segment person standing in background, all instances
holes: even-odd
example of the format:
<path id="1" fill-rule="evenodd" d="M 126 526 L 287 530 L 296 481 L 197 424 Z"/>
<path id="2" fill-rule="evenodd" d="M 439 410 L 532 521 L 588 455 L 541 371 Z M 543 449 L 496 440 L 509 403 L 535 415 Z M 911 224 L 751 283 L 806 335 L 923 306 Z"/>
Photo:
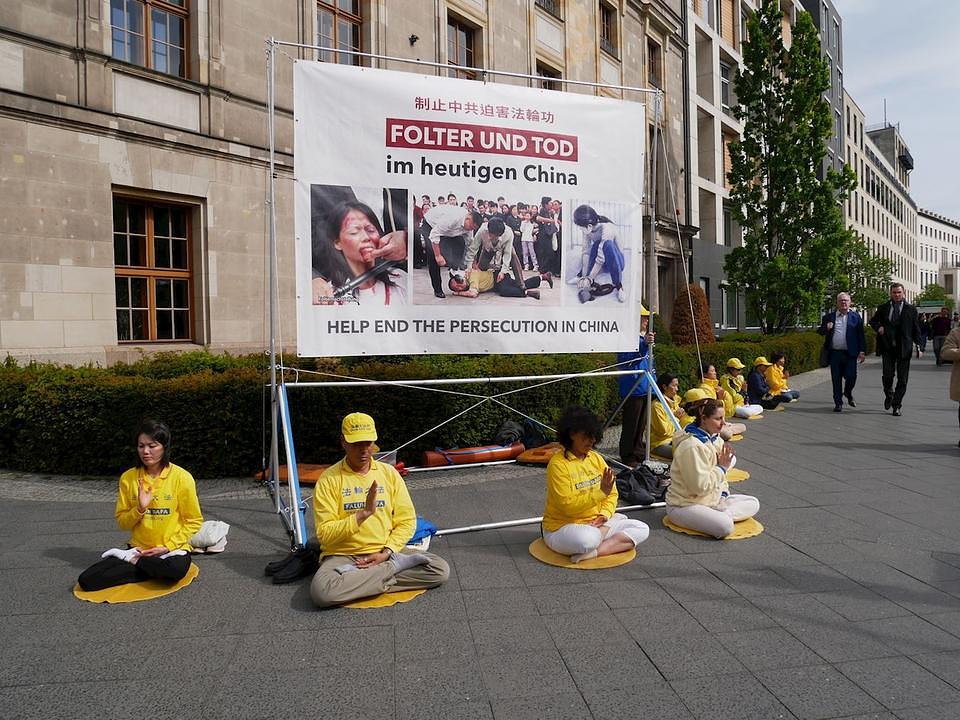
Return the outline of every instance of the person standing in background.
<path id="1" fill-rule="evenodd" d="M 902 283 L 895 283 L 890 286 L 890 300 L 879 307 L 869 323 L 877 333 L 877 351 L 883 360 L 882 378 L 884 394 L 884 410 L 892 409 L 893 416 L 902 416 L 902 403 L 906 391 L 912 354 L 916 346 L 918 358 L 923 356 L 919 349 L 920 337 L 917 309 L 906 301 Z M 897 379 L 896 387 L 893 386 L 894 373 Z"/>

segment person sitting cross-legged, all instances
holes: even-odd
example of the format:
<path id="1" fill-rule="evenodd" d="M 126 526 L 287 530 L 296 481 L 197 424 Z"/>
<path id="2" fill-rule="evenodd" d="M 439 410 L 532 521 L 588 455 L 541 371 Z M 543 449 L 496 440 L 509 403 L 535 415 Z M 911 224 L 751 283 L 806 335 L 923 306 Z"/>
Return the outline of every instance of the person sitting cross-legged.
<path id="1" fill-rule="evenodd" d="M 799 399 L 799 392 L 788 387 L 789 372 L 785 370 L 785 365 L 786 359 L 784 353 L 780 352 L 775 352 L 770 356 L 771 364 L 764 369 L 764 374 L 770 389 L 770 393 L 775 397 L 779 397 L 782 402 L 793 402 Z"/>
<path id="2" fill-rule="evenodd" d="M 754 516 L 759 510 L 759 503 L 756 497 L 729 493 L 726 472 L 736 464 L 732 446 L 725 444 L 719 433 L 724 421 L 723 403 L 711 397 L 687 405 L 686 410 L 695 419 L 685 429 L 676 433 L 673 439 L 673 461 L 671 469 L 671 482 L 666 495 L 667 515 L 672 522 L 682 527 L 708 534 L 716 538 L 724 538 L 733 531 L 734 523 Z"/>
<path id="3" fill-rule="evenodd" d="M 373 459 L 373 444 L 377 437 L 374 419 L 363 413 L 351 413 L 342 420 L 341 443 L 346 457 L 323 472 L 314 489 L 313 506 L 316 530 L 321 552 L 320 566 L 311 583 L 311 598 L 318 607 L 328 607 L 379 594 L 439 586 L 449 578 L 449 567 L 444 559 L 429 553 L 404 550 L 415 530 L 416 518 L 414 507 L 404 481 L 393 466 Z"/>
<path id="4" fill-rule="evenodd" d="M 542 526 L 544 542 L 553 551 L 570 557 L 574 563 L 600 556 L 617 554 L 634 548 L 649 537 L 649 527 L 644 523 L 615 512 L 618 498 L 614 472 L 593 448 L 602 436 L 600 421 L 588 408 L 573 406 L 566 409 L 558 422 L 557 437 L 565 450 L 553 456 L 547 465 L 547 490 Z"/>
<path id="5" fill-rule="evenodd" d="M 741 373 L 745 366 L 738 358 L 734 357 L 727 360 L 726 370 L 720 379 L 720 386 L 729 395 L 730 402 L 725 401 L 725 415 L 730 416 L 729 409 L 733 408 L 733 416 L 740 418 L 748 418 L 761 415 L 764 409 L 760 404 L 747 404 L 745 399 L 746 389 L 746 380 Z"/>

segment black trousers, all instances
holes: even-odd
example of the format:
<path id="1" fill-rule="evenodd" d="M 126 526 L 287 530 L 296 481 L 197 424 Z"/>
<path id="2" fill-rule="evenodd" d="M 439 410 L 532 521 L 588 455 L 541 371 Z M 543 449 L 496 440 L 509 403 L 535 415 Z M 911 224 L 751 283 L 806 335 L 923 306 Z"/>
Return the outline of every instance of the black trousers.
<path id="1" fill-rule="evenodd" d="M 849 355 L 847 350 L 830 349 L 830 366 L 834 401 L 836 405 L 842 404 L 842 395 L 851 396 L 857 380 L 857 357 Z"/>
<path id="2" fill-rule="evenodd" d="M 900 407 L 906 391 L 910 367 L 911 357 L 902 358 L 899 354 L 886 353 L 882 353 L 882 381 L 885 397 L 891 398 L 893 407 Z M 895 373 L 897 382 L 894 388 L 893 382 Z"/>
<path id="3" fill-rule="evenodd" d="M 627 464 L 635 464 L 643 461 L 645 454 L 643 436 L 646 430 L 646 394 L 642 395 L 632 395 L 626 399 L 622 411 L 622 429 L 619 447 L 620 460 Z"/>
<path id="4" fill-rule="evenodd" d="M 464 260 L 466 240 L 464 236 L 442 236 L 439 245 L 440 253 L 445 258 L 447 268 L 465 270 Z M 433 252 L 432 241 L 427 240 L 428 247 L 426 253 L 430 278 L 435 293 L 444 291 L 441 279 L 440 269 Z"/>
<path id="5" fill-rule="evenodd" d="M 494 289 L 501 297 L 522 297 L 526 296 L 526 290 L 539 288 L 541 283 L 541 277 L 537 275 L 526 278 L 522 283 L 518 282 L 513 276 L 508 274 L 505 278 L 503 282 L 495 283 Z"/>
<path id="6" fill-rule="evenodd" d="M 189 554 L 185 554 L 162 559 L 158 557 L 141 557 L 135 565 L 114 557 L 104 558 L 83 572 L 78 579 L 78 583 L 82 590 L 94 591 L 129 583 L 138 582 L 149 579 L 167 580 L 173 583 L 183 578 L 190 568 L 191 558 Z"/>

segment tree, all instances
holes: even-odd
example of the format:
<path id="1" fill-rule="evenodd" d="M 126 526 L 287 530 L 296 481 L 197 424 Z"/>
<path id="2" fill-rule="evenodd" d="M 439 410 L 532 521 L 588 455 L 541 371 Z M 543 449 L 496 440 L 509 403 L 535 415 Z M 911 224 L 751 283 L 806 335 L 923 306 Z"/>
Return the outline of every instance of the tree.
<path id="1" fill-rule="evenodd" d="M 834 278 L 840 265 L 842 249 L 849 244 L 852 233 L 844 227 L 840 204 L 855 184 L 855 174 L 846 166 L 841 174 L 831 169 L 819 177 L 829 138 L 833 130 L 833 116 L 823 94 L 831 86 L 828 65 L 821 57 L 817 32 L 808 12 L 798 12 L 789 52 L 784 46 L 781 30 L 781 13 L 779 0 L 765 0 L 748 21 L 749 40 L 744 44 L 744 69 L 734 78 L 738 105 L 733 112 L 744 124 L 743 139 L 730 143 L 731 169 L 729 173 L 733 211 L 744 231 L 743 244 L 728 254 L 725 265 L 728 285 L 745 292 L 746 302 L 766 333 L 777 333 L 816 316 L 829 279 Z"/>
<path id="2" fill-rule="evenodd" d="M 918 304 L 922 302 L 937 302 L 944 307 L 948 307 L 952 312 L 954 305 L 953 298 L 949 297 L 946 292 L 945 288 L 935 283 L 927 285 L 915 298 L 914 302 Z"/>
<path id="3" fill-rule="evenodd" d="M 681 289 L 674 301 L 670 331 L 674 344 L 693 344 L 698 341 L 701 345 L 717 342 L 713 331 L 710 309 L 705 292 L 699 285 L 691 284 Z"/>
<path id="4" fill-rule="evenodd" d="M 853 305 L 860 308 L 873 309 L 885 302 L 888 298 L 894 265 L 893 261 L 871 253 L 867 244 L 854 233 L 850 233 L 849 240 L 842 249 L 840 265 L 835 275 L 829 280 L 822 307 L 828 309 L 834 308 L 836 295 L 843 291 L 849 293 Z"/>

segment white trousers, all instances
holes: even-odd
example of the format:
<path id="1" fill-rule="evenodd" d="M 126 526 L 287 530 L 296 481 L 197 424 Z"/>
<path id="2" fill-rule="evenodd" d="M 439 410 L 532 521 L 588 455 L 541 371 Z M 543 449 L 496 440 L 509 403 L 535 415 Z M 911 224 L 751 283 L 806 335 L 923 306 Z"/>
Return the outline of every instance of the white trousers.
<path id="1" fill-rule="evenodd" d="M 668 506 L 667 515 L 670 520 L 679 526 L 705 533 L 719 539 L 725 537 L 733 532 L 734 523 L 754 516 L 759 510 L 759 501 L 754 496 L 734 494 L 729 496 L 713 507 L 704 505 Z"/>
<path id="2" fill-rule="evenodd" d="M 725 441 L 729 441 L 731 437 L 744 433 L 746 430 L 746 426 L 741 423 L 730 423 L 725 421 L 719 433 L 720 437 Z"/>
<path id="3" fill-rule="evenodd" d="M 600 528 L 584 524 L 570 523 L 554 531 L 543 531 L 544 542 L 551 549 L 560 554 L 566 555 L 583 554 L 596 549 L 604 539 L 609 538 L 618 533 L 623 534 L 631 540 L 635 547 L 648 538 L 649 527 L 641 521 L 629 518 L 621 513 L 616 513 Z M 602 528 L 606 528 L 606 533 L 602 532 Z"/>
<path id="4" fill-rule="evenodd" d="M 746 405 L 737 406 L 734 413 L 735 417 L 742 418 L 749 418 L 763 413 L 763 406 L 756 404 Z"/>

